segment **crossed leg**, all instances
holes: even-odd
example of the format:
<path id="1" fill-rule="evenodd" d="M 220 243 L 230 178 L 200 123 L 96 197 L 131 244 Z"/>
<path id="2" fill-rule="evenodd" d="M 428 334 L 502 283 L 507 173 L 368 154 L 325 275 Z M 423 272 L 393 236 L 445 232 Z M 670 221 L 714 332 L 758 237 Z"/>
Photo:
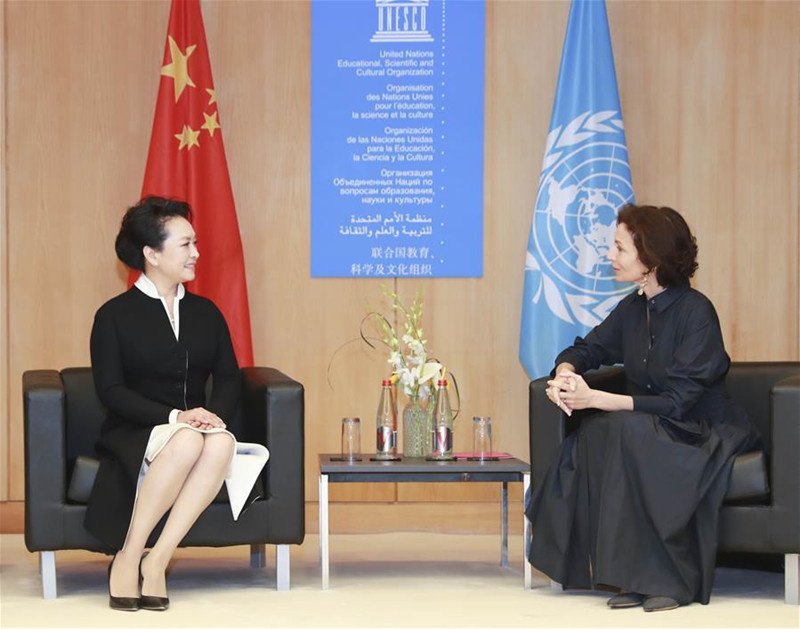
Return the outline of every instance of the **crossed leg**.
<path id="1" fill-rule="evenodd" d="M 143 593 L 154 596 L 166 596 L 166 568 L 175 550 L 192 525 L 217 494 L 224 480 L 233 452 L 233 440 L 225 433 L 204 434 L 189 430 L 179 430 L 168 442 L 147 471 L 140 487 L 125 545 L 118 553 L 111 572 L 110 587 L 114 596 L 138 597 L 139 563 L 149 535 L 167 510 L 172 508 L 159 539 L 142 565 L 144 576 Z"/>

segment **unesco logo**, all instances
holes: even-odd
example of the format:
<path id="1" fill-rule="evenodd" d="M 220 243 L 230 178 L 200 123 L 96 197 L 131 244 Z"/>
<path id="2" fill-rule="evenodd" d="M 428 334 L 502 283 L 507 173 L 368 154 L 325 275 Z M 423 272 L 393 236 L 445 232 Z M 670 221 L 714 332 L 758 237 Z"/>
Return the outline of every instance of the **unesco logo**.
<path id="1" fill-rule="evenodd" d="M 631 287 L 615 282 L 608 254 L 614 239 L 617 213 L 625 203 L 634 201 L 622 120 L 616 111 L 585 112 L 566 125 L 555 128 L 549 133 L 532 226 L 532 248 L 527 252 L 526 271 L 538 275 L 533 301 L 537 303 L 543 298 L 554 315 L 569 323 L 578 323 L 592 327 L 602 321 L 618 301 Z"/>
<path id="2" fill-rule="evenodd" d="M 375 5 L 377 12 L 377 29 L 369 41 L 376 43 L 387 43 L 430 42 L 434 41 L 428 30 L 428 18 L 429 0 L 375 0 Z"/>

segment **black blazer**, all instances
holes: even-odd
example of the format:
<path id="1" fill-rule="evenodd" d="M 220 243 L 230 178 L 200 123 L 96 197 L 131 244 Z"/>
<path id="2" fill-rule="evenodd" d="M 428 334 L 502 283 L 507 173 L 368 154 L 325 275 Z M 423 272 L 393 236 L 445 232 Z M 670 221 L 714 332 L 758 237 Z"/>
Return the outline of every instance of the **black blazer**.
<path id="1" fill-rule="evenodd" d="M 186 292 L 180 303 L 180 333 L 176 339 L 161 300 L 150 297 L 134 286 L 128 291 L 110 300 L 97 311 L 91 336 L 91 355 L 94 378 L 98 395 L 108 411 L 97 446 L 101 464 L 89 504 L 85 524 L 87 529 L 113 548 L 122 548 L 133 508 L 137 478 L 152 427 L 167 422 L 172 409 L 187 409 L 204 406 L 226 420 L 233 418 L 241 389 L 238 367 L 226 322 L 217 307 L 208 299 Z M 205 388 L 209 375 L 213 376 L 213 392 L 206 405 Z"/>

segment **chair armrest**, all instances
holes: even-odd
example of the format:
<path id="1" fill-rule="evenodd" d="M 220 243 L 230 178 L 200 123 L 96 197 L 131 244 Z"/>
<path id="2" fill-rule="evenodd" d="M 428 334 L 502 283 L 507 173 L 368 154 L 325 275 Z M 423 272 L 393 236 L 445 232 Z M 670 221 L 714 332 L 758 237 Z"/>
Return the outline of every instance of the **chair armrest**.
<path id="1" fill-rule="evenodd" d="M 264 475 L 266 498 L 275 504 L 270 509 L 270 535 L 279 543 L 300 543 L 304 535 L 305 514 L 304 477 L 304 390 L 302 385 L 276 369 L 260 367 L 242 368 L 243 382 L 243 408 L 246 440 L 266 444 L 270 454 Z"/>
<path id="2" fill-rule="evenodd" d="M 24 454 L 25 478 L 25 540 L 28 550 L 32 551 L 62 547 L 63 527 L 59 522 L 62 518 L 62 507 L 65 502 L 66 486 L 66 475 L 65 392 L 60 373 L 55 370 L 36 370 L 23 372 Z"/>
<path id="3" fill-rule="evenodd" d="M 771 462 L 772 507 L 775 519 L 773 528 L 774 544 L 780 547 L 800 550 L 800 454 L 800 384 L 800 373 L 779 381 L 773 385 L 770 395 L 772 445 Z"/>
<path id="4" fill-rule="evenodd" d="M 546 394 L 547 382 L 551 377 L 547 376 L 531 382 L 529 388 L 529 428 L 530 450 L 532 473 L 532 484 L 534 488 L 539 486 L 543 480 L 544 475 L 557 453 L 559 447 L 565 436 L 566 415 L 547 398 Z"/>
<path id="5" fill-rule="evenodd" d="M 548 376 L 531 381 L 529 389 L 529 422 L 530 452 L 532 468 L 532 480 L 534 488 L 539 485 L 566 435 L 578 428 L 586 411 L 575 412 L 569 418 L 546 397 L 547 381 L 551 378 Z M 584 373 L 584 379 L 591 388 L 620 393 L 625 391 L 625 373 L 623 367 L 610 367 Z M 594 409 L 587 409 L 590 414 Z"/>
<path id="6" fill-rule="evenodd" d="M 614 366 L 591 371 L 584 374 L 584 379 L 591 388 L 613 393 L 622 394 L 626 394 L 626 379 L 624 367 L 619 366 Z"/>

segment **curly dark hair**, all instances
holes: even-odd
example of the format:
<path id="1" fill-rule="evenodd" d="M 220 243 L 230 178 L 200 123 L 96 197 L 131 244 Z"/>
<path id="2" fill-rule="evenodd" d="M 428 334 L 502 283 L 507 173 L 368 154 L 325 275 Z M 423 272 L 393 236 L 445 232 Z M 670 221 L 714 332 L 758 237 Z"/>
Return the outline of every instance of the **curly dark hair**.
<path id="1" fill-rule="evenodd" d="M 122 220 L 120 229 L 115 242 L 115 248 L 118 258 L 130 268 L 141 271 L 145 269 L 144 247 L 147 246 L 160 251 L 167 236 L 165 224 L 170 218 L 181 217 L 191 222 L 192 214 L 190 206 L 182 201 L 153 196 L 149 196 L 142 199 L 135 205 L 128 209 Z"/>
<path id="2" fill-rule="evenodd" d="M 660 207 L 628 204 L 618 213 L 617 224 L 624 224 L 630 232 L 640 260 L 649 270 L 655 269 L 656 279 L 659 285 L 666 287 L 686 284 L 698 268 L 697 258 L 698 250 L 696 240 L 685 220 L 677 211 L 669 207 Z"/>

